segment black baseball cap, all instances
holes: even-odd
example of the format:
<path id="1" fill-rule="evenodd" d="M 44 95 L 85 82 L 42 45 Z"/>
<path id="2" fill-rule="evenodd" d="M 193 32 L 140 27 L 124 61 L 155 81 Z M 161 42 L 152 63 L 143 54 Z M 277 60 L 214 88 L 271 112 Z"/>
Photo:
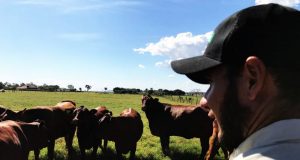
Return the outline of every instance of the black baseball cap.
<path id="1" fill-rule="evenodd" d="M 176 73 L 184 74 L 192 80 L 196 82 L 205 84 L 208 83 L 205 79 L 205 73 L 212 68 L 223 64 L 234 65 L 243 64 L 247 57 L 251 56 L 255 56 L 260 58 L 266 66 L 300 70 L 300 12 L 295 9 L 271 3 L 272 4 L 259 5 L 246 8 L 237 12 L 226 19 L 216 27 L 214 34 L 203 55 L 179 60 L 172 61 L 171 66 Z"/>

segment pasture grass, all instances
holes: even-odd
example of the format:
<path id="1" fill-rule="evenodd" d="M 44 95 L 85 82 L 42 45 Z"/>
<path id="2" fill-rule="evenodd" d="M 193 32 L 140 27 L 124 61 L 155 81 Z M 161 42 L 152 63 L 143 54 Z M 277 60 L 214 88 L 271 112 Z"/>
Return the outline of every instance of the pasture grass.
<path id="1" fill-rule="evenodd" d="M 138 160 L 193 160 L 199 157 L 201 149 L 199 139 L 195 138 L 191 139 L 186 139 L 174 136 L 170 137 L 170 147 L 171 155 L 168 157 L 164 156 L 161 149 L 159 137 L 153 136 L 149 130 L 148 121 L 144 113 L 141 109 L 141 95 L 119 94 L 108 94 L 88 92 L 29 92 L 23 91 L 11 92 L 9 91 L 4 93 L 0 93 L 0 105 L 13 110 L 22 110 L 25 108 L 30 108 L 36 106 L 51 106 L 63 100 L 72 100 L 76 102 L 77 106 L 81 106 L 82 105 L 90 109 L 100 106 L 105 106 L 112 111 L 114 116 L 118 116 L 123 110 L 130 107 L 138 111 L 141 115 L 144 126 L 143 134 L 137 145 L 136 158 Z M 59 160 L 63 160 L 67 159 L 67 151 L 65 147 L 65 140 L 62 138 L 56 140 L 55 147 L 55 159 Z M 103 155 L 101 149 L 98 147 L 97 155 L 97 159 L 111 160 L 116 158 L 114 143 L 109 141 L 108 144 L 108 151 L 106 155 Z M 73 141 L 73 145 L 75 152 L 72 158 L 75 160 L 79 159 L 80 154 L 76 134 Z M 173 101 L 169 98 L 163 97 L 159 97 L 161 102 L 175 104 L 182 104 L 181 102 Z M 45 148 L 41 150 L 40 156 L 42 160 L 47 160 L 47 149 Z M 93 149 L 87 150 L 87 159 L 88 159 Z M 29 158 L 30 160 L 35 158 L 33 152 L 31 152 Z M 124 159 L 129 159 L 129 153 L 124 155 Z M 223 159 L 223 154 L 215 158 L 217 159 Z"/>

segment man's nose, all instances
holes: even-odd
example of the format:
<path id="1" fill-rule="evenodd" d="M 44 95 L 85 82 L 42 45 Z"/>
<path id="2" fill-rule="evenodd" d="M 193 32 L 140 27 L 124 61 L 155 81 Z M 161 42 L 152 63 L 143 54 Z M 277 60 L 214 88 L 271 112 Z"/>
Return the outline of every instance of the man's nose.
<path id="1" fill-rule="evenodd" d="M 210 109 L 207 103 L 207 99 L 206 101 L 205 97 L 202 97 L 200 101 L 199 106 L 205 110 L 205 111 L 209 112 Z"/>
<path id="2" fill-rule="evenodd" d="M 207 101 L 205 97 L 202 97 L 200 101 L 200 107 L 201 107 L 209 109 L 209 107 L 207 103 Z"/>

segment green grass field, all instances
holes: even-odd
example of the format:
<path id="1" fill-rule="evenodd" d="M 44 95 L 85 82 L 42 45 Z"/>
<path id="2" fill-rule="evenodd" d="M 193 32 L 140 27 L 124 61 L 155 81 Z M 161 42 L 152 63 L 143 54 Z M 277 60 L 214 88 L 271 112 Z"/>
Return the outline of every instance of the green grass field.
<path id="1" fill-rule="evenodd" d="M 200 148 L 199 139 L 194 138 L 192 139 L 186 139 L 174 136 L 170 138 L 170 143 L 171 157 L 165 157 L 161 150 L 159 138 L 151 135 L 148 125 L 148 121 L 144 113 L 141 109 L 141 95 L 115 94 L 107 94 L 80 92 L 73 93 L 65 92 L 9 92 L 0 93 L 0 105 L 13 110 L 21 110 L 25 108 L 30 108 L 35 106 L 48 105 L 54 105 L 63 100 L 72 100 L 76 102 L 78 107 L 79 106 L 83 105 L 88 108 L 94 108 L 98 106 L 105 106 L 112 111 L 114 115 L 118 115 L 126 108 L 130 107 L 136 110 L 141 114 L 144 125 L 144 131 L 141 139 L 138 141 L 136 155 L 136 159 L 151 160 L 195 160 L 200 154 L 201 149 Z M 64 139 L 62 137 L 55 142 L 55 159 L 62 160 L 66 159 L 67 152 L 66 152 Z M 108 142 L 108 153 L 104 158 L 101 149 L 98 149 L 98 159 L 106 159 L 110 160 L 116 158 L 115 148 L 113 142 Z M 79 157 L 79 150 L 76 135 L 73 142 L 73 146 L 76 152 L 74 157 Z M 161 102 L 174 104 L 179 102 L 171 101 L 170 98 L 159 97 Z M 41 152 L 40 156 L 42 160 L 47 158 L 47 150 L 45 147 Z M 30 153 L 29 159 L 34 159 L 33 153 Z M 217 159 L 223 159 L 223 154 L 215 158 Z M 125 159 L 129 159 L 129 154 L 125 155 Z M 91 151 L 90 149 L 87 153 L 89 155 Z"/>

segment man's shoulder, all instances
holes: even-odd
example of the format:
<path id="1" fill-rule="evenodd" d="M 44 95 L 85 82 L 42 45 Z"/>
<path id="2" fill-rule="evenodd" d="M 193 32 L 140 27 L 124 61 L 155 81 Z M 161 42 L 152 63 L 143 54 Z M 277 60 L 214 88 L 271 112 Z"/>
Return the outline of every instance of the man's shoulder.
<path id="1" fill-rule="evenodd" d="M 300 142 L 300 119 L 292 119 L 288 120 L 284 120 L 273 123 L 261 129 L 250 136 L 236 149 L 234 151 L 231 155 L 231 159 L 250 159 L 248 160 L 255 159 L 287 159 L 292 160 L 297 158 L 299 154 Z"/>

